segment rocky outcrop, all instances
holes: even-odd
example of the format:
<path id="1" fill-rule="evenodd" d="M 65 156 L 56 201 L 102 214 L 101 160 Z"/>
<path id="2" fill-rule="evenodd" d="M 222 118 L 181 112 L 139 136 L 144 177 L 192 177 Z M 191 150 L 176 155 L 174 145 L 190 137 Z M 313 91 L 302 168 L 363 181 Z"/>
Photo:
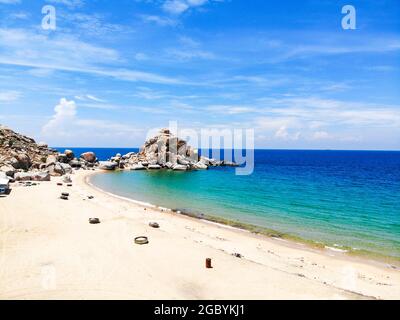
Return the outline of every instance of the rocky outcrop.
<path id="1" fill-rule="evenodd" d="M 2 172 L 7 176 L 16 180 L 48 181 L 49 177 L 54 176 L 61 176 L 73 173 L 73 169 L 85 169 L 94 167 L 98 165 L 96 155 L 92 152 L 88 152 L 81 155 L 80 159 L 77 159 L 72 150 L 66 150 L 62 153 L 48 147 L 47 143 L 36 143 L 34 139 L 24 136 L 0 125 L 0 172 Z"/>
<path id="2" fill-rule="evenodd" d="M 202 170 L 206 170 L 211 166 L 236 166 L 236 164 L 229 162 L 226 163 L 203 157 L 199 157 L 198 151 L 187 144 L 187 142 L 175 136 L 167 129 L 162 129 L 158 135 L 146 141 L 139 153 L 134 153 L 132 152 L 125 155 L 118 154 L 109 160 L 117 164 L 119 168 L 126 168 L 132 170 L 145 170 L 143 169 L 154 170 L 167 169 L 177 171 Z"/>
<path id="3" fill-rule="evenodd" d="M 46 144 L 42 143 L 37 144 L 34 139 L 28 137 L 17 133 L 8 128 L 0 126 L 0 170 L 7 173 L 7 175 L 13 177 L 18 172 L 22 172 L 34 169 L 39 169 L 42 165 L 46 163 L 47 158 L 51 155 L 57 155 L 56 151 L 49 148 Z"/>
<path id="4" fill-rule="evenodd" d="M 161 130 L 158 135 L 146 141 L 139 153 L 131 152 L 125 155 L 117 154 L 108 161 L 98 161 L 96 154 L 92 152 L 85 152 L 77 158 L 72 150 L 66 150 L 62 153 L 50 148 L 44 143 L 37 144 L 33 139 L 19 134 L 9 129 L 0 126 L 0 172 L 7 177 L 20 181 L 49 181 L 52 176 L 61 176 L 73 174 L 74 170 L 98 168 L 102 170 L 112 171 L 117 169 L 140 170 L 159 170 L 164 169 L 177 171 L 206 170 L 210 167 L 221 166 L 238 166 L 234 162 L 220 161 L 199 156 L 198 151 L 187 144 L 187 142 L 175 136 L 167 129 Z"/>
<path id="5" fill-rule="evenodd" d="M 50 181 L 51 177 L 49 172 L 45 172 L 41 171 L 43 172 L 19 172 L 15 174 L 14 180 L 17 181 Z"/>

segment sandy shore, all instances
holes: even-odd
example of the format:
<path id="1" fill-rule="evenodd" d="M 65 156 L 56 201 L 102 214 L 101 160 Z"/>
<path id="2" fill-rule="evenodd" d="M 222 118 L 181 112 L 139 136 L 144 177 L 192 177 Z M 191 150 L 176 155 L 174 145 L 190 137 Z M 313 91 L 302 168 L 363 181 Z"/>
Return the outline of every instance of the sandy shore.
<path id="1" fill-rule="evenodd" d="M 198 220 L 153 208 L 146 208 L 133 202 L 115 197 L 92 187 L 85 182 L 89 173 L 82 171 L 73 175 L 73 187 L 57 186 L 58 179 L 32 187 L 14 186 L 10 196 L 0 198 L 0 299 L 367 299 L 400 299 L 400 270 L 393 266 L 352 258 L 336 253 L 311 249 L 302 245 L 258 236 L 251 233 Z M 143 235 L 149 237 L 150 243 L 144 246 L 134 245 L 134 237 Z M 98 225 L 90 225 L 87 220 L 91 217 L 99 217 L 102 223 Z M 205 269 L 205 258 L 212 258 L 214 269 Z M 59 200 L 59 195 L 65 191 L 70 193 L 70 201 Z M 147 225 L 152 221 L 159 222 L 161 229 L 153 229 Z M 244 257 L 236 258 L 232 253 L 240 253 Z"/>

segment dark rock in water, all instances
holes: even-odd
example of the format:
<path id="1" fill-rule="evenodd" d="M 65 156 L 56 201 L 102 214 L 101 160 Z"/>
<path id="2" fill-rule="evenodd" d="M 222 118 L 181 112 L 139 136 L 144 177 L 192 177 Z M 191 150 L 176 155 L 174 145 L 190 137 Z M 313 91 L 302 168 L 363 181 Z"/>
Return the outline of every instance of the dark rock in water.
<path id="1" fill-rule="evenodd" d="M 232 167 L 238 167 L 239 165 L 234 162 L 226 161 L 222 161 L 221 165 L 223 166 Z"/>

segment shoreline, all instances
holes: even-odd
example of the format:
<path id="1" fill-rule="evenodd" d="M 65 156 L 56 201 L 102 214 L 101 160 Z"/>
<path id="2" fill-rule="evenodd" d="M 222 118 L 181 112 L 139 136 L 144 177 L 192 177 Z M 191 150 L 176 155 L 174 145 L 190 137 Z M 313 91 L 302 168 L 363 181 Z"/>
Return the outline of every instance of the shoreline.
<path id="1" fill-rule="evenodd" d="M 128 199 L 120 199 L 86 183 L 89 176 L 100 171 L 78 171 L 72 175 L 73 187 L 57 186 L 62 177 L 30 187 L 15 185 L 10 195 L 0 200 L 0 299 L 95 299 L 182 300 L 246 299 L 265 300 L 287 299 L 292 300 L 315 299 L 398 299 L 400 295 L 400 270 L 331 252 L 324 252 L 284 240 L 269 238 L 239 229 L 189 217 L 162 209 L 145 207 Z M 138 236 L 147 236 L 150 244 L 143 246 L 135 245 L 133 239 Z M 69 191 L 70 201 L 59 200 L 60 193 Z M 94 217 L 101 219 L 100 225 L 90 225 L 87 220 Z M 213 269 L 206 269 L 204 263 L 206 258 L 212 258 Z M 149 228 L 149 222 L 159 222 L 160 229 Z"/>
<path id="2" fill-rule="evenodd" d="M 251 224 L 219 217 L 214 215 L 204 214 L 197 214 L 170 208 L 162 207 L 151 203 L 145 202 L 128 197 L 118 195 L 103 189 L 93 184 L 90 180 L 93 175 L 102 174 L 112 174 L 112 172 L 95 171 L 86 176 L 84 181 L 92 188 L 121 200 L 128 201 L 147 208 L 156 209 L 205 222 L 208 223 L 213 223 L 222 227 L 231 228 L 235 230 L 245 231 L 251 234 L 257 235 L 271 239 L 286 241 L 292 245 L 301 244 L 312 250 L 317 250 L 323 254 L 333 254 L 339 257 L 358 259 L 369 263 L 373 263 L 381 265 L 390 265 L 400 269 L 400 259 L 392 256 L 383 255 L 363 249 L 355 249 L 351 247 L 341 246 L 334 246 L 318 241 L 303 238 L 271 229 Z M 119 170 L 123 172 L 126 170 Z"/>

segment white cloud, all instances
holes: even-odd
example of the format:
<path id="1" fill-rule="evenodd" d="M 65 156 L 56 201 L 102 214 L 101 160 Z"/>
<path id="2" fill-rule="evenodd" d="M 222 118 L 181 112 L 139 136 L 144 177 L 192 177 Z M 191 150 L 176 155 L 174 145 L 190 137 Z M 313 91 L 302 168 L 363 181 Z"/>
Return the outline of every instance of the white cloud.
<path id="1" fill-rule="evenodd" d="M 44 125 L 42 129 L 42 134 L 49 137 L 54 136 L 63 136 L 71 134 L 72 130 L 71 125 L 74 121 L 77 114 L 77 109 L 76 105 L 74 101 L 69 101 L 63 97 L 59 103 L 54 109 L 55 113 L 49 122 Z"/>
<path id="2" fill-rule="evenodd" d="M 121 138 L 125 138 L 122 143 L 133 141 L 131 139 L 138 136 L 143 130 L 136 125 L 134 126 L 111 121 L 95 119 L 81 119 L 78 115 L 78 107 L 74 101 L 62 98 L 59 103 L 54 109 L 54 114 L 50 120 L 42 127 L 41 138 L 54 145 L 69 145 L 74 142 L 82 143 L 93 146 L 97 145 L 104 146 L 103 142 L 108 143 L 113 143 L 109 145 L 115 145 L 115 142 L 121 143 Z"/>
<path id="3" fill-rule="evenodd" d="M 0 91 L 0 102 L 4 103 L 8 103 L 13 102 L 17 100 L 21 97 L 21 93 L 16 91 Z"/>
<path id="4" fill-rule="evenodd" d="M 164 11 L 174 15 L 179 15 L 187 11 L 192 8 L 200 7 L 208 3 L 210 1 L 206 0 L 169 0 L 165 1 L 162 7 Z"/>
<path id="5" fill-rule="evenodd" d="M 155 15 L 139 15 L 139 17 L 143 22 L 147 23 L 151 23 L 155 24 L 159 26 L 174 26 L 178 24 L 178 22 L 174 19 L 162 17 Z"/>
<path id="6" fill-rule="evenodd" d="M 63 71 L 78 73 L 84 73 L 106 77 L 111 77 L 119 80 L 136 82 L 140 81 L 153 83 L 172 84 L 185 84 L 185 81 L 157 74 L 117 67 L 123 62 L 119 54 L 116 50 L 93 45 L 82 41 L 70 35 L 57 34 L 51 38 L 47 35 L 21 29 L 5 29 L 0 28 L 0 43 L 2 43 L 2 50 L 0 54 L 0 64 L 22 66 L 33 68 Z"/>

